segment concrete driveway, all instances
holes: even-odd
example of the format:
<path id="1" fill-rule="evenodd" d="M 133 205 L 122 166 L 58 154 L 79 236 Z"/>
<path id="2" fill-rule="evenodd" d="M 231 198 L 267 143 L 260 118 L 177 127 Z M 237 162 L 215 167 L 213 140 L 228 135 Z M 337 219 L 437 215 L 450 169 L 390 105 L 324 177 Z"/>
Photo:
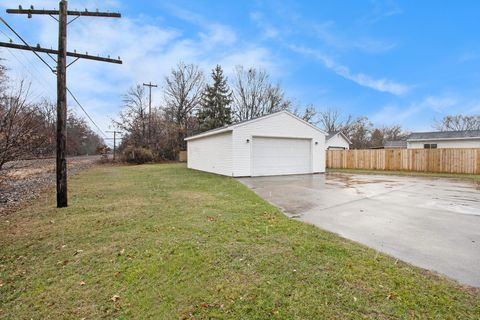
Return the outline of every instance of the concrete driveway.
<path id="1" fill-rule="evenodd" d="M 472 182 L 448 179 L 434 178 L 328 173 L 330 174 L 245 178 L 237 179 L 272 204 L 282 209 L 288 216 L 314 225 L 398 258 L 414 265 L 442 273 L 465 284 L 480 287 L 480 184 Z"/>

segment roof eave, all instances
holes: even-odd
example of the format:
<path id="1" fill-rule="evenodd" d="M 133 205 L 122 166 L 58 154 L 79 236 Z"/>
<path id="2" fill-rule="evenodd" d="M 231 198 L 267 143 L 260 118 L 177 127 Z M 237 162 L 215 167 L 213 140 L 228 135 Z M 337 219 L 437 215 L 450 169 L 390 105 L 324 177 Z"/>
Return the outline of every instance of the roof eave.
<path id="1" fill-rule="evenodd" d="M 478 137 L 464 137 L 446 138 L 427 138 L 411 139 L 407 139 L 407 142 L 414 142 L 429 141 L 433 141 L 452 140 L 480 140 L 480 136 Z"/>
<path id="2" fill-rule="evenodd" d="M 204 133 L 205 134 L 200 134 L 185 138 L 184 141 L 189 141 L 198 139 L 215 135 L 227 132 L 229 132 L 233 131 L 233 128 L 231 127 L 226 127 L 228 128 L 224 128 L 210 132 Z"/>

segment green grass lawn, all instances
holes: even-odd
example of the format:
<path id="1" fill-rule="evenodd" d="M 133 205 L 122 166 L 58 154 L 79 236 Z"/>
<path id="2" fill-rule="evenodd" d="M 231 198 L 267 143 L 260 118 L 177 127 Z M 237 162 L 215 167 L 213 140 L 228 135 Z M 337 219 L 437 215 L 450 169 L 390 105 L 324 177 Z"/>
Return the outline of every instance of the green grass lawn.
<path id="1" fill-rule="evenodd" d="M 55 208 L 53 195 L 45 196 L 23 210 L 7 217 L 0 217 L 0 318 L 9 319 L 245 319 L 395 319 L 399 318 L 440 319 L 480 319 L 480 292 L 404 263 L 332 234 L 287 218 L 234 179 L 188 170 L 181 164 L 118 167 L 97 167 L 73 177 L 70 181 L 70 208 L 60 210 Z"/>
<path id="2" fill-rule="evenodd" d="M 480 175 L 470 174 L 463 174 L 441 173 L 422 172 L 410 171 L 392 171 L 376 170 L 354 169 L 327 169 L 327 173 L 344 173 L 365 174 L 386 175 L 409 176 L 422 176 L 427 177 L 450 178 L 468 180 L 472 180 L 480 183 Z"/>

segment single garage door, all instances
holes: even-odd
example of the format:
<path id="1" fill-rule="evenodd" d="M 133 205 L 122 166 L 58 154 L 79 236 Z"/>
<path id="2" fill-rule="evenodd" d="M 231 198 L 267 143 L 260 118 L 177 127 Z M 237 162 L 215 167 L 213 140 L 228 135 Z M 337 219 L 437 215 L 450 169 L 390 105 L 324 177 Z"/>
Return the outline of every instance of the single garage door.
<path id="1" fill-rule="evenodd" d="M 252 140 L 252 164 L 253 168 L 252 172 L 252 176 L 282 175 L 292 174 L 301 174 L 312 173 L 311 156 L 311 139 L 272 138 L 260 137 L 254 137 Z"/>

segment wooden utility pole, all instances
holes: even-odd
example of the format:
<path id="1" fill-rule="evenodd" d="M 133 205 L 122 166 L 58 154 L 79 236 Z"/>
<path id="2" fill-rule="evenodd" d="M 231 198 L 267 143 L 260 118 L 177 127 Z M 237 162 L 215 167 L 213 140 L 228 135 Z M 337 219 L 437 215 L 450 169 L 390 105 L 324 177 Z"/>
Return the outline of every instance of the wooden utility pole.
<path id="1" fill-rule="evenodd" d="M 0 47 L 4 47 L 32 51 L 57 75 L 57 105 L 56 170 L 57 194 L 57 208 L 68 207 L 66 150 L 67 134 L 66 130 L 67 114 L 67 92 L 66 69 L 80 58 L 99 61 L 121 64 L 121 60 L 88 55 L 88 53 L 82 54 L 67 52 L 67 26 L 76 19 L 83 16 L 120 18 L 122 16 L 118 13 L 100 12 L 98 10 L 94 12 L 84 11 L 68 11 L 68 0 L 61 0 L 59 3 L 59 10 L 37 10 L 32 6 L 28 9 L 23 9 L 20 5 L 18 9 L 7 9 L 7 13 L 14 14 L 25 14 L 30 18 L 34 15 L 49 15 L 59 23 L 58 44 L 58 50 L 41 48 L 40 45 L 34 46 L 28 45 L 19 34 L 2 19 L 1 20 L 23 43 L 23 45 L 17 44 L 0 42 Z M 38 52 L 47 54 L 54 60 L 52 54 L 57 56 L 57 66 L 55 70 L 50 67 L 38 54 Z M 67 65 L 67 57 L 77 58 Z M 68 21 L 68 16 L 76 16 L 70 21 Z"/>
<path id="2" fill-rule="evenodd" d="M 113 151 L 113 161 L 117 160 L 116 159 L 116 134 L 120 134 L 123 132 L 115 131 L 105 131 L 108 133 L 113 133 L 113 144 L 114 142 Z M 111 140 L 111 138 L 108 138 L 108 140 Z"/>
<path id="3" fill-rule="evenodd" d="M 149 113 L 148 118 L 148 140 L 149 146 L 151 143 L 151 115 L 152 97 L 152 87 L 158 87 L 158 85 L 154 84 L 153 85 L 150 81 L 148 84 L 144 83 L 143 82 L 143 86 L 145 86 L 149 87 Z"/>
<path id="4" fill-rule="evenodd" d="M 57 70 L 57 110 L 56 163 L 57 208 L 68 207 L 67 176 L 66 149 L 67 130 L 66 126 L 67 116 L 66 68 L 67 50 L 67 1 L 61 1 L 59 4 L 59 28 L 58 39 Z"/>

